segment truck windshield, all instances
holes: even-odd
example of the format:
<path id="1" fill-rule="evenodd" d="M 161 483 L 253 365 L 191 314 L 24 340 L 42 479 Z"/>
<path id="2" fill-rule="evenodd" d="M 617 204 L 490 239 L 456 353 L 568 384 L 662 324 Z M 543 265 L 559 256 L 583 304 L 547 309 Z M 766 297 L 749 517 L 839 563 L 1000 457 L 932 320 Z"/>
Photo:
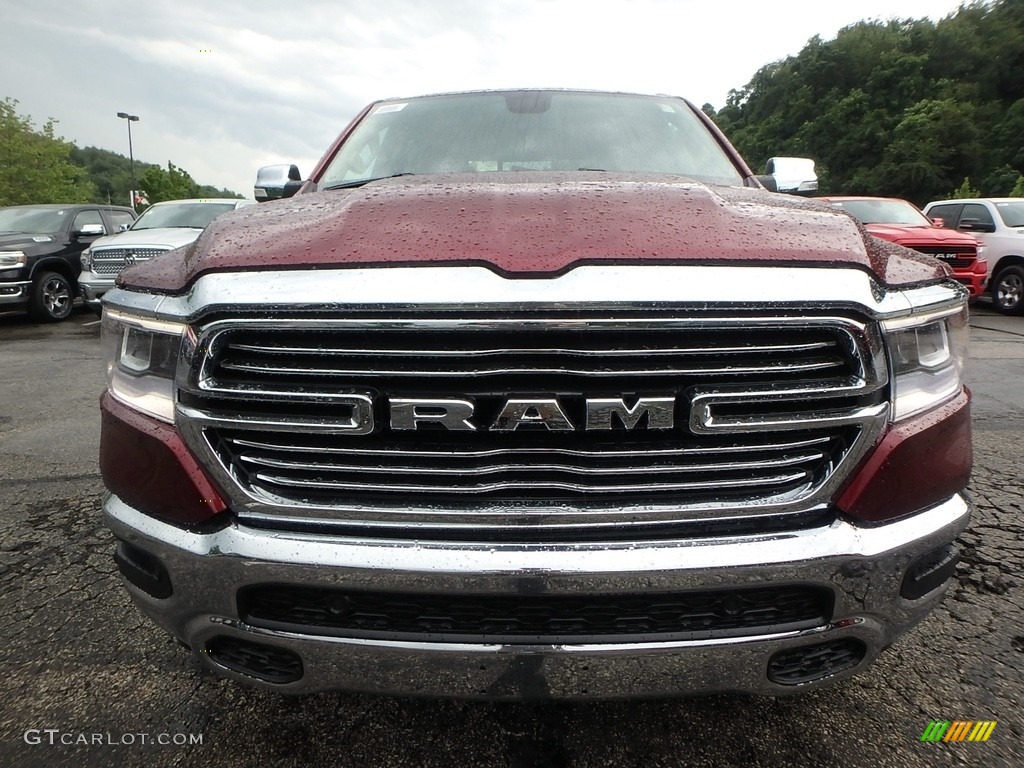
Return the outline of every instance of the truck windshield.
<path id="1" fill-rule="evenodd" d="M 996 208 L 1000 216 L 1007 227 L 1024 227 L 1024 199 L 1020 202 L 1000 202 L 996 203 Z"/>
<path id="2" fill-rule="evenodd" d="M 318 182 L 321 189 L 402 174 L 436 174 L 535 171 L 598 171 L 679 175 L 706 183 L 736 185 L 743 183 L 741 172 L 686 102 L 677 98 L 553 91 L 513 91 L 447 95 L 377 103 L 343 144 Z"/>
<path id="3" fill-rule="evenodd" d="M 892 224 L 905 226 L 933 227 L 932 222 L 910 203 L 902 200 L 870 199 L 836 201 L 836 204 L 846 210 L 864 224 Z"/>
<path id="4" fill-rule="evenodd" d="M 30 208 L 14 207 L 0 210 L 0 232 L 34 234 L 55 234 L 61 231 L 69 211 L 53 208 Z"/>
<path id="5" fill-rule="evenodd" d="M 235 208 L 235 203 L 180 203 L 154 206 L 145 211 L 130 229 L 139 230 L 161 228 L 187 228 L 204 229 L 218 216 Z"/>

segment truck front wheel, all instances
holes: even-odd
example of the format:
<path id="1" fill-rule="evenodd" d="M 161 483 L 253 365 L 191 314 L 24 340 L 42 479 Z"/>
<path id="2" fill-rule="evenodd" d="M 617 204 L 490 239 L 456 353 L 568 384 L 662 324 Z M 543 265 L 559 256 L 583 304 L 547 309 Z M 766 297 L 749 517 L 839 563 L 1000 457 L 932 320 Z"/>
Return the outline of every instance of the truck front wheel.
<path id="1" fill-rule="evenodd" d="M 63 275 L 55 272 L 43 272 L 36 277 L 32 284 L 29 308 L 29 314 L 34 320 L 42 322 L 55 322 L 65 320 L 70 314 L 72 309 L 74 294 L 71 284 Z"/>
<path id="2" fill-rule="evenodd" d="M 1011 265 L 1001 270 L 993 281 L 991 289 L 992 298 L 996 309 L 1003 314 L 1012 315 L 1024 314 L 1024 267 L 1017 265 Z"/>

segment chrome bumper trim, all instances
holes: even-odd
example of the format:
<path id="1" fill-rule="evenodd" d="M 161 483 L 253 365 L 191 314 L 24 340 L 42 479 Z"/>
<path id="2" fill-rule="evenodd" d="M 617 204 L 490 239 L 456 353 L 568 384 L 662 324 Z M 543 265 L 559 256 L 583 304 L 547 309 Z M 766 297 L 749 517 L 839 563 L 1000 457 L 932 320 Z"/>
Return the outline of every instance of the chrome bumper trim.
<path id="1" fill-rule="evenodd" d="M 168 571 L 175 592 L 165 600 L 155 599 L 129 585 L 133 599 L 150 618 L 192 647 L 201 662 L 226 676 L 282 691 L 307 692 L 334 689 L 501 699 L 544 697 L 576 698 L 674 695 L 718 691 L 737 691 L 775 695 L 805 690 L 823 681 L 788 687 L 771 682 L 766 675 L 767 660 L 778 651 L 842 637 L 856 637 L 868 648 L 863 663 L 828 680 L 854 674 L 937 605 L 943 588 L 911 602 L 899 596 L 906 568 L 925 553 L 953 541 L 968 523 L 970 511 L 960 495 L 908 518 L 868 529 L 839 520 L 825 527 L 792 532 L 682 540 L 545 545 L 398 541 L 262 531 L 234 524 L 211 534 L 192 533 L 152 519 L 110 495 L 104 505 L 106 521 L 117 537 L 156 556 Z M 788 584 L 820 585 L 833 591 L 836 606 L 830 624 L 809 630 L 697 641 L 565 645 L 416 642 L 327 637 L 254 628 L 239 621 L 234 595 L 243 586 L 271 583 L 442 594 L 610 594 Z M 301 656 L 306 674 L 293 684 L 270 685 L 222 668 L 202 650 L 205 642 L 222 634 L 291 649 Z"/>
<path id="2" fill-rule="evenodd" d="M 16 303 L 21 304 L 27 300 L 29 289 L 31 282 L 27 281 L 0 282 L 0 304 Z M 15 291 L 8 291 L 12 288 L 18 289 Z"/>

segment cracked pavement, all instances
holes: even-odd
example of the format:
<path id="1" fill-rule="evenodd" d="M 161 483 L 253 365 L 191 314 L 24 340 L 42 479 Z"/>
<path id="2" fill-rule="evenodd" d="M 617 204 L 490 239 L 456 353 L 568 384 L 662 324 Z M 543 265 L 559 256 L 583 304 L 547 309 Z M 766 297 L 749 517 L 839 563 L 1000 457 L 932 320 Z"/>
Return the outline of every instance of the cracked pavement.
<path id="1" fill-rule="evenodd" d="M 634 702 L 500 704 L 327 694 L 291 698 L 249 689 L 201 672 L 188 653 L 139 614 L 121 586 L 111 557 L 112 539 L 98 516 L 102 490 L 96 467 L 101 379 L 98 328 L 84 311 L 60 326 L 37 326 L 20 317 L 0 316 L 0 477 L 6 498 L 0 520 L 0 766 L 379 766 L 704 766 L 865 765 L 884 767 L 951 765 L 1014 766 L 1024 764 L 1024 598 L 1022 594 L 1024 494 L 1020 439 L 1024 426 L 1024 318 L 1003 318 L 981 307 L 973 316 L 969 382 L 974 390 L 975 466 L 970 489 L 978 511 L 961 539 L 962 560 L 944 602 L 927 620 L 885 653 L 873 667 L 849 681 L 802 696 L 772 699 L 725 696 Z M 922 744 L 918 739 L 930 720 L 998 720 L 989 742 L 982 744 Z M 153 744 L 158 734 L 202 734 L 202 745 Z M 42 743 L 27 744 L 26 731 Z M 80 742 L 61 746 L 60 737 Z"/>

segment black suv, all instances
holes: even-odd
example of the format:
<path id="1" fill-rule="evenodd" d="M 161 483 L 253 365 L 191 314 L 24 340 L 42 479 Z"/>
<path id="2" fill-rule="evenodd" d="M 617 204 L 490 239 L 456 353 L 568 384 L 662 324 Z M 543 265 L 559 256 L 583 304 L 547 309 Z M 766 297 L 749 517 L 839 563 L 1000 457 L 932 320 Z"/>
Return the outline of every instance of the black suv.
<path id="1" fill-rule="evenodd" d="M 137 216 L 131 208 L 90 204 L 50 204 L 17 206 L 0 208 L 0 311 L 26 309 L 34 319 L 41 321 L 59 321 L 68 318 L 75 297 L 78 293 L 78 277 L 81 269 L 79 254 L 98 237 L 118 232 L 132 223 Z"/>

